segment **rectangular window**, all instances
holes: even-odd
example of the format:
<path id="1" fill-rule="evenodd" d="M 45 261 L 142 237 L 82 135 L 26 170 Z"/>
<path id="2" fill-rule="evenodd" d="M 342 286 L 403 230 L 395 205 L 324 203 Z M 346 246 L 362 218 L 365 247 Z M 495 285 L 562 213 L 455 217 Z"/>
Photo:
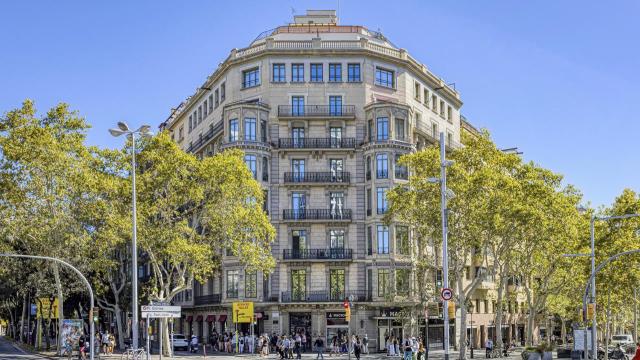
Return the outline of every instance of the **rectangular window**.
<path id="1" fill-rule="evenodd" d="M 306 194 L 301 192 L 293 192 L 292 195 L 292 206 L 293 214 L 296 219 L 304 219 L 306 213 L 305 208 L 306 210 Z"/>
<path id="2" fill-rule="evenodd" d="M 189 117 L 189 125 L 188 130 L 189 128 L 189 134 L 192 131 L 193 127 L 193 119 L 191 114 Z"/>
<path id="3" fill-rule="evenodd" d="M 376 155 L 376 178 L 379 179 L 384 179 L 388 178 L 388 155 L 385 153 L 381 153 Z"/>
<path id="4" fill-rule="evenodd" d="M 433 111 L 437 113 L 437 99 L 436 95 L 432 95 L 431 100 L 431 105 L 432 111 Z"/>
<path id="5" fill-rule="evenodd" d="M 286 64 L 273 64 L 272 69 L 272 81 L 280 83 L 281 82 L 286 82 L 285 65 Z"/>
<path id="6" fill-rule="evenodd" d="M 208 99 L 209 108 L 209 112 L 210 114 L 213 110 L 213 95 L 209 95 L 209 101 Z"/>
<path id="7" fill-rule="evenodd" d="M 329 111 L 331 116 L 342 116 L 342 96 L 330 96 L 329 99 Z"/>
<path id="8" fill-rule="evenodd" d="M 229 123 L 229 141 L 231 142 L 238 141 L 239 139 L 239 126 L 238 119 L 231 119 Z"/>
<path id="9" fill-rule="evenodd" d="M 333 249 L 340 249 L 344 248 L 344 235 L 345 233 L 343 229 L 333 229 L 331 230 L 330 231 L 330 248 Z"/>
<path id="10" fill-rule="evenodd" d="M 369 120 L 368 123 L 368 137 L 369 141 L 373 141 L 373 130 L 374 132 L 373 120 Z"/>
<path id="11" fill-rule="evenodd" d="M 263 211 L 267 214 L 269 214 L 269 208 L 268 204 L 269 196 L 268 197 L 269 191 L 267 190 L 263 190 Z M 268 175 L 268 171 L 266 171 L 262 173 L 264 178 L 264 173 L 267 173 Z M 268 177 L 267 176 L 267 180 L 264 181 L 268 181 Z M 265 157 L 264 159 L 266 159 Z"/>
<path id="12" fill-rule="evenodd" d="M 410 251 L 409 234 L 408 227 L 404 226 L 400 226 L 396 225 L 395 229 L 396 231 L 395 236 L 396 234 L 396 245 L 397 253 L 403 255 L 410 255 Z"/>
<path id="13" fill-rule="evenodd" d="M 291 105 L 292 107 L 291 112 L 292 116 L 304 116 L 305 110 L 305 100 L 304 96 L 292 96 L 291 99 Z"/>
<path id="14" fill-rule="evenodd" d="M 304 180 L 305 168 L 305 160 L 303 159 L 292 159 L 291 162 L 293 176 L 292 178 L 293 182 L 303 182 Z"/>
<path id="15" fill-rule="evenodd" d="M 203 106 L 204 115 L 203 115 L 205 119 L 207 117 L 208 113 L 208 108 L 209 110 L 208 104 L 208 100 L 205 100 Z"/>
<path id="16" fill-rule="evenodd" d="M 372 226 L 368 226 L 367 229 L 367 254 L 372 256 L 373 252 Z"/>
<path id="17" fill-rule="evenodd" d="M 183 127 L 181 126 L 179 129 L 178 135 L 179 137 L 179 141 L 181 141 L 184 137 L 183 131 Z"/>
<path id="18" fill-rule="evenodd" d="M 340 301 L 344 300 L 345 296 L 345 269 L 330 269 L 330 301 Z"/>
<path id="19" fill-rule="evenodd" d="M 221 102 L 225 102 L 224 101 L 226 97 L 226 84 L 223 82 L 220 86 L 220 94 Z"/>
<path id="20" fill-rule="evenodd" d="M 344 181 L 343 176 L 344 178 L 343 167 L 343 159 L 330 159 L 330 163 L 331 181 L 334 182 L 340 182 Z"/>
<path id="21" fill-rule="evenodd" d="M 421 88 L 420 83 L 416 82 L 414 84 L 414 96 L 417 101 L 420 101 L 421 92 Z"/>
<path id="22" fill-rule="evenodd" d="M 447 106 L 447 120 L 450 122 L 452 122 L 452 108 L 451 106 Z"/>
<path id="23" fill-rule="evenodd" d="M 251 141 L 255 141 L 257 140 L 256 127 L 257 126 L 255 118 L 245 118 L 244 121 L 244 139 L 247 140 Z"/>
<path id="24" fill-rule="evenodd" d="M 262 180 L 264 181 L 268 181 L 269 177 L 268 160 L 268 158 L 267 157 L 263 157 L 262 160 Z M 265 206 L 266 204 L 266 196 L 265 198 Z"/>
<path id="25" fill-rule="evenodd" d="M 395 177 L 396 179 L 400 179 L 407 180 L 408 178 L 408 170 L 406 165 L 402 165 L 399 161 L 402 155 L 403 154 L 395 154 Z"/>
<path id="26" fill-rule="evenodd" d="M 295 127 L 293 128 L 292 129 L 292 136 L 293 146 L 296 148 L 304 148 L 305 129 L 301 127 Z"/>
<path id="27" fill-rule="evenodd" d="M 389 88 L 394 88 L 395 83 L 394 82 L 394 72 L 391 70 L 383 69 L 385 68 L 376 67 L 375 74 L 375 84 L 381 86 Z"/>
<path id="28" fill-rule="evenodd" d="M 251 272 L 245 271 L 245 297 L 250 298 L 256 298 L 257 296 L 257 274 L 255 271 Z"/>
<path id="29" fill-rule="evenodd" d="M 445 106 L 444 101 L 441 100 L 440 103 L 440 116 L 444 117 L 445 111 Z"/>
<path id="30" fill-rule="evenodd" d="M 202 110 L 202 106 L 199 106 L 198 109 L 198 124 L 200 124 L 201 123 L 203 119 Z"/>
<path id="31" fill-rule="evenodd" d="M 292 301 L 306 301 L 306 269 L 292 269 L 291 272 L 291 293 Z"/>
<path id="32" fill-rule="evenodd" d="M 366 208 L 367 216 L 371 216 L 372 202 L 372 200 L 371 189 L 366 189 Z"/>
<path id="33" fill-rule="evenodd" d="M 219 105 L 219 91 L 217 88 L 214 93 L 215 93 L 215 107 L 217 108 Z"/>
<path id="34" fill-rule="evenodd" d="M 405 139 L 405 123 L 404 119 L 396 119 L 395 122 L 396 127 L 395 132 L 395 136 L 397 140 L 404 141 Z M 416 114 L 417 117 L 420 114 Z"/>
<path id="35" fill-rule="evenodd" d="M 260 85 L 260 73 L 259 68 L 254 68 L 249 70 L 243 71 L 243 80 L 242 87 L 244 88 L 248 88 Z"/>
<path id="36" fill-rule="evenodd" d="M 347 81 L 350 82 L 359 82 L 361 81 L 361 77 L 360 64 L 356 63 L 350 63 L 352 64 L 348 64 L 348 77 Z"/>
<path id="37" fill-rule="evenodd" d="M 438 129 L 438 125 L 436 123 L 432 123 L 432 136 L 433 138 L 438 139 L 439 135 Z"/>
<path id="38" fill-rule="evenodd" d="M 395 269 L 395 273 L 396 293 L 401 296 L 409 296 L 411 288 L 410 279 L 410 269 Z"/>
<path id="39" fill-rule="evenodd" d="M 331 147 L 333 148 L 337 148 L 341 147 L 342 141 L 342 128 L 340 127 L 331 127 L 330 130 L 330 135 Z"/>
<path id="40" fill-rule="evenodd" d="M 227 273 L 227 298 L 238 298 L 239 282 L 239 270 L 228 270 Z"/>
<path id="41" fill-rule="evenodd" d="M 342 80 L 342 70 L 341 65 L 343 64 L 335 63 L 330 63 L 329 66 L 329 82 L 341 82 Z"/>
<path id="42" fill-rule="evenodd" d="M 260 124 L 261 127 L 260 130 L 261 141 L 263 142 L 267 142 L 267 125 L 266 121 L 262 120 Z"/>
<path id="43" fill-rule="evenodd" d="M 323 80 L 323 64 L 311 64 L 310 67 L 311 77 L 310 81 L 313 82 L 322 82 Z"/>
<path id="44" fill-rule="evenodd" d="M 254 179 L 257 179 L 257 160 L 255 155 L 245 155 L 244 158 L 245 163 L 248 167 L 252 173 Z"/>
<path id="45" fill-rule="evenodd" d="M 307 249 L 307 235 L 306 230 L 293 230 L 292 233 L 292 237 L 293 251 L 295 254 L 299 254 Z"/>
<path id="46" fill-rule="evenodd" d="M 388 295 L 389 281 L 389 269 L 378 269 L 377 276 L 378 274 L 378 297 L 384 297 Z"/>
<path id="47" fill-rule="evenodd" d="M 193 128 L 195 129 L 197 127 L 198 123 L 198 118 L 197 111 L 198 110 L 194 111 L 192 115 L 193 117 Z"/>
<path id="48" fill-rule="evenodd" d="M 429 91 L 425 88 L 423 91 L 423 100 L 422 98 L 423 104 L 427 107 L 429 107 Z"/>
<path id="49" fill-rule="evenodd" d="M 381 225 L 377 225 L 377 253 L 380 254 L 389 254 L 389 231 L 387 226 Z"/>
<path id="50" fill-rule="evenodd" d="M 304 82 L 304 64 L 291 64 L 291 70 L 292 68 L 291 75 L 291 82 Z"/>
<path id="51" fill-rule="evenodd" d="M 376 189 L 377 199 L 377 214 L 383 214 L 387 212 L 388 208 L 388 204 L 386 196 L 386 193 L 388 189 L 387 187 L 379 187 Z"/>
<path id="52" fill-rule="evenodd" d="M 447 144 L 448 146 L 452 146 L 454 141 L 453 140 L 453 134 L 449 132 L 447 134 Z"/>
<path id="53" fill-rule="evenodd" d="M 377 119 L 377 126 L 376 131 L 377 129 L 376 139 L 379 140 L 388 140 L 389 136 L 389 121 L 388 117 L 380 117 L 378 118 Z"/>
<path id="54" fill-rule="evenodd" d="M 344 192 L 331 192 L 329 201 L 331 217 L 335 219 L 340 219 L 343 217 L 344 199 Z"/>

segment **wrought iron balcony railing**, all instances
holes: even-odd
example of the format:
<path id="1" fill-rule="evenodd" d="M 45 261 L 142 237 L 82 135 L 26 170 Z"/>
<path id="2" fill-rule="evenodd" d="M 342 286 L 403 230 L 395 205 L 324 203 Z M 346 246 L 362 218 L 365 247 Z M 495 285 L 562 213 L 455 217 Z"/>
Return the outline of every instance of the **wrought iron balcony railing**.
<path id="1" fill-rule="evenodd" d="M 278 108 L 278 116 L 283 117 L 351 117 L 355 116 L 355 105 L 280 105 Z"/>
<path id="2" fill-rule="evenodd" d="M 376 174 L 377 179 L 384 179 L 388 178 L 388 170 L 378 170 L 377 169 Z"/>
<path id="3" fill-rule="evenodd" d="M 356 138 L 282 138 L 278 140 L 279 148 L 288 149 L 325 149 L 336 148 L 334 149 L 347 148 L 352 149 L 356 147 Z"/>
<path id="4" fill-rule="evenodd" d="M 283 259 L 288 260 L 297 259 L 301 259 L 306 260 L 310 259 L 317 260 L 315 259 L 328 260 L 349 260 L 353 258 L 353 253 L 352 249 L 346 248 L 330 248 L 326 249 L 283 249 Z"/>
<path id="5" fill-rule="evenodd" d="M 324 220 L 343 221 L 347 221 L 352 219 L 352 213 L 351 209 L 334 210 L 328 209 L 283 209 L 283 220 Z"/>
<path id="6" fill-rule="evenodd" d="M 337 289 L 335 290 L 305 291 L 284 291 L 281 295 L 281 302 L 285 303 L 298 302 L 342 302 L 346 299 L 352 296 L 354 302 L 364 302 L 371 301 L 371 298 L 366 291 L 346 291 Z"/>
<path id="7" fill-rule="evenodd" d="M 407 180 L 408 178 L 408 172 L 407 168 L 399 167 L 401 168 L 396 167 L 395 172 L 395 177 L 396 179 L 400 179 Z"/>
<path id="8" fill-rule="evenodd" d="M 302 173 L 296 172 L 284 172 L 284 182 L 287 183 L 350 183 L 350 173 L 345 171 L 337 171 L 335 172 L 306 172 Z"/>

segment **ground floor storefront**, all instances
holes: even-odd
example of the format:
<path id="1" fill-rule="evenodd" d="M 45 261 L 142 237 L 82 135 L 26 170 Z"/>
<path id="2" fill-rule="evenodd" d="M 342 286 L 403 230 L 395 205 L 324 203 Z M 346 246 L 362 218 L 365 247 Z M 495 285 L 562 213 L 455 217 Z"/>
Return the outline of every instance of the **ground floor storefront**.
<path id="1" fill-rule="evenodd" d="M 348 339 L 348 335 L 355 335 L 362 339 L 367 338 L 369 352 L 386 352 L 389 342 L 397 338 L 400 344 L 405 337 L 415 337 L 421 339 L 432 349 L 444 349 L 444 324 L 441 317 L 431 317 L 426 322 L 422 314 L 410 308 L 380 306 L 354 303 L 351 309 L 351 320 L 347 321 L 345 311 L 341 303 L 337 304 L 266 304 L 254 303 L 256 321 L 253 325 L 246 323 L 236 324 L 232 322 L 231 304 L 203 307 L 183 308 L 182 316 L 174 326 L 174 331 L 188 336 L 195 335 L 202 341 L 210 342 L 214 333 L 220 334 L 237 331 L 244 334 L 299 335 L 303 336 L 306 350 L 311 351 L 311 345 L 318 337 L 323 339 L 328 349 L 333 340 Z M 450 343 L 453 348 L 456 343 L 456 324 L 452 321 L 450 325 Z"/>

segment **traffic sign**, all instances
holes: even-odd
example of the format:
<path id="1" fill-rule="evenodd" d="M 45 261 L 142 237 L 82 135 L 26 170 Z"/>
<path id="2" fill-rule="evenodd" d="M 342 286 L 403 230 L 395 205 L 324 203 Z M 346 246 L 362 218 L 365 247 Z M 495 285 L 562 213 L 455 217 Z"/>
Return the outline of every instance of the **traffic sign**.
<path id="1" fill-rule="evenodd" d="M 449 288 L 443 288 L 441 292 L 441 296 L 443 300 L 447 301 L 452 299 L 453 295 L 453 293 L 451 289 Z"/>
<path id="2" fill-rule="evenodd" d="M 253 302 L 232 302 L 232 319 L 234 323 L 252 323 L 252 318 L 254 314 L 254 306 Z"/>
<path id="3" fill-rule="evenodd" d="M 141 306 L 141 318 L 181 318 L 181 306 L 164 306 L 148 305 L 146 306 Z"/>

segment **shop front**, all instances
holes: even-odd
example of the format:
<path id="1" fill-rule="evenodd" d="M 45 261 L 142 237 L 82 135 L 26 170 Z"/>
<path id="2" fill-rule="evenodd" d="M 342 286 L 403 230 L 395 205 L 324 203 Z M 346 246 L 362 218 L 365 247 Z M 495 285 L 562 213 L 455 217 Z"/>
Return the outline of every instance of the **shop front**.
<path id="1" fill-rule="evenodd" d="M 336 339 L 340 339 L 348 336 L 349 329 L 349 325 L 346 319 L 346 315 L 344 311 L 342 312 L 326 312 L 326 335 L 327 343 L 331 343 L 335 337 Z"/>
<path id="2" fill-rule="evenodd" d="M 401 308 L 385 308 L 381 310 L 380 316 L 375 318 L 377 321 L 378 336 L 377 334 L 378 351 L 386 351 L 387 340 L 394 338 L 401 342 L 404 334 L 403 329 L 403 322 L 401 316 Z"/>
<path id="3" fill-rule="evenodd" d="M 311 317 L 311 313 L 289 313 L 289 335 L 298 334 L 311 334 L 311 328 L 312 324 Z"/>

